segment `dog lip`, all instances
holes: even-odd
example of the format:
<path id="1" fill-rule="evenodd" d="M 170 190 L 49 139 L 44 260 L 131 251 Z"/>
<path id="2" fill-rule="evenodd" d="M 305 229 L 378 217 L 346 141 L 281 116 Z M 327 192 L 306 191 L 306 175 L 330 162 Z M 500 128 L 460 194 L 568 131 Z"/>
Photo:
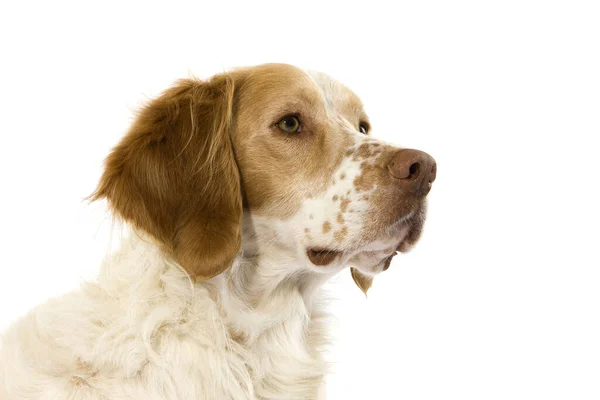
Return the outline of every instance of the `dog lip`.
<path id="1" fill-rule="evenodd" d="M 386 271 L 389 267 L 394 256 L 398 254 L 398 251 L 394 251 L 394 253 L 385 260 L 384 263 L 383 271 Z"/>
<path id="2" fill-rule="evenodd" d="M 325 266 L 331 263 L 343 253 L 335 250 L 325 249 L 308 249 L 306 253 L 308 258 L 314 265 L 321 266 Z"/>

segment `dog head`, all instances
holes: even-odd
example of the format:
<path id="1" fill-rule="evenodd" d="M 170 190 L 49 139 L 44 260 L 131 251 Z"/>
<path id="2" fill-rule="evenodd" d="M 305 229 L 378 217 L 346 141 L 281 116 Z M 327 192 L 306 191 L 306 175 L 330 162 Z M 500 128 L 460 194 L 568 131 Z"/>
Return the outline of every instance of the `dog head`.
<path id="1" fill-rule="evenodd" d="M 151 235 L 196 279 L 209 279 L 228 268 L 243 246 L 245 251 L 259 253 L 273 243 L 299 268 L 316 272 L 335 271 L 350 265 L 356 283 L 365 293 L 371 284 L 371 277 L 387 268 L 396 252 L 408 250 L 419 238 L 425 217 L 425 199 L 436 176 L 436 164 L 432 157 L 420 151 L 399 148 L 372 138 L 368 118 L 358 97 L 347 88 L 324 74 L 304 71 L 288 65 L 269 64 L 216 75 L 208 81 L 183 80 L 144 107 L 128 133 L 107 158 L 105 171 L 92 199 L 107 198 L 114 211 L 127 221 Z"/>

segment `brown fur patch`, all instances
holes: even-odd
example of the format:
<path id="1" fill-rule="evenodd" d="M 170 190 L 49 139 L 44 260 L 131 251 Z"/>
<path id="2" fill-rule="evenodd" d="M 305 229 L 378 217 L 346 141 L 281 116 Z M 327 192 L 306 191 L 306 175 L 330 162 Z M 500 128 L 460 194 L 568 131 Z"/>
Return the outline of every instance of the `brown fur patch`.
<path id="1" fill-rule="evenodd" d="M 325 221 L 323 225 L 323 233 L 325 233 L 325 234 L 331 231 L 331 223 L 329 221 Z"/>
<path id="2" fill-rule="evenodd" d="M 340 208 L 341 212 L 346 212 L 346 211 L 348 207 L 351 202 L 349 199 L 344 199 L 341 201 Z"/>
<path id="3" fill-rule="evenodd" d="M 355 161 L 359 161 L 360 159 L 364 159 L 369 158 L 373 155 L 372 150 L 370 144 L 366 143 L 364 143 L 359 146 L 357 150 L 354 154 L 354 156 L 353 160 Z"/>
<path id="4" fill-rule="evenodd" d="M 376 183 L 379 179 L 380 173 L 377 169 L 369 165 L 365 161 L 361 165 L 361 174 L 356 177 L 353 182 L 354 186 L 358 192 L 363 191 L 367 191 L 373 188 Z"/>

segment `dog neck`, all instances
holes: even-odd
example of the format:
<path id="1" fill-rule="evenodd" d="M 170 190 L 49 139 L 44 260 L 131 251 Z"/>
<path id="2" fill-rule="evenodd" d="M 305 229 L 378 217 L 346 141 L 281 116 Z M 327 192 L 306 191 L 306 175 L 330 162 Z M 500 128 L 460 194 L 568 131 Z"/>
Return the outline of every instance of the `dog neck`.
<path id="1" fill-rule="evenodd" d="M 198 297 L 210 297 L 217 307 L 233 338 L 243 338 L 248 345 L 267 331 L 285 325 L 294 325 L 293 331 L 300 341 L 315 314 L 321 314 L 322 296 L 319 289 L 336 272 L 316 273 L 307 269 L 295 248 L 287 246 L 278 239 L 266 237 L 264 230 L 259 236 L 247 234 L 243 235 L 243 248 L 231 267 L 221 274 L 209 280 L 193 283 L 182 267 L 166 254 L 157 242 L 140 232 L 126 230 L 118 250 L 104 263 L 99 276 L 100 285 L 114 298 L 140 297 L 147 293 L 149 297 L 163 295 L 177 300 L 177 304 L 205 303 Z M 115 281 L 117 275 L 120 279 Z"/>
<path id="2" fill-rule="evenodd" d="M 256 218 L 251 223 L 245 218 L 242 240 L 243 248 L 230 269 L 209 281 L 219 288 L 220 299 L 226 319 L 234 331 L 244 335 L 250 340 L 261 335 L 263 331 L 286 322 L 297 321 L 300 326 L 307 326 L 323 299 L 320 289 L 325 282 L 338 271 L 317 273 L 305 267 L 306 259 L 301 257 L 301 253 L 281 232 L 273 221 L 262 221 Z"/>

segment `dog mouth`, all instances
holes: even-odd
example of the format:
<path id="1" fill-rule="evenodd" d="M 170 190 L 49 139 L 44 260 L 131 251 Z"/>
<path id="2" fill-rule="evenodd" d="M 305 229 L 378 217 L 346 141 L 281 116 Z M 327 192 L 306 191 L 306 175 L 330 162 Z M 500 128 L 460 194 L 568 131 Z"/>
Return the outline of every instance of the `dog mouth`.
<path id="1" fill-rule="evenodd" d="M 325 266 L 330 264 L 343 254 L 339 251 L 328 249 L 324 249 L 312 248 L 307 250 L 306 254 L 309 259 L 314 265 L 321 266 Z"/>
<path id="2" fill-rule="evenodd" d="M 424 208 L 420 208 L 412 211 L 387 226 L 374 240 L 379 240 L 384 239 L 393 241 L 396 237 L 397 243 L 393 253 L 385 264 L 384 272 L 389 266 L 389 262 L 393 256 L 399 253 L 405 253 L 411 250 L 412 248 L 420 238 L 425 218 Z M 343 251 L 320 247 L 311 247 L 306 250 L 306 254 L 311 263 L 317 266 L 326 266 L 331 264 L 337 260 L 341 259 L 344 254 L 353 253 L 361 248 L 354 248 L 350 246 Z"/>

